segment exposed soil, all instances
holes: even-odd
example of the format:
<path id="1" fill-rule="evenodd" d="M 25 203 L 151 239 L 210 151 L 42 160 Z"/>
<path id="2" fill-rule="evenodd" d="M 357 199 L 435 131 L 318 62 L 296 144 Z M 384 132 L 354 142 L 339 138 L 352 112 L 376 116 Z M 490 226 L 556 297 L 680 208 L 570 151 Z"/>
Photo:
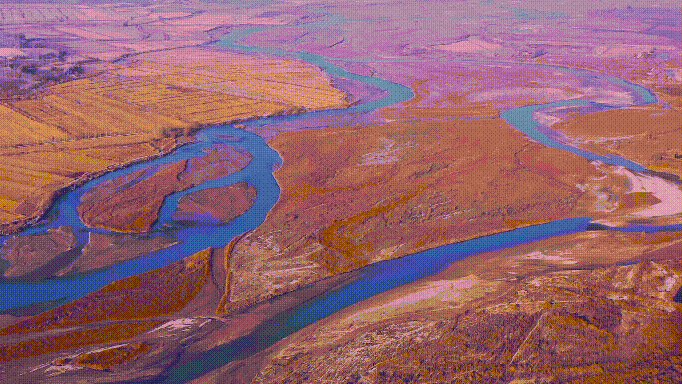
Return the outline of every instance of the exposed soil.
<path id="1" fill-rule="evenodd" d="M 39 269 L 61 254 L 73 249 L 76 245 L 76 239 L 73 230 L 65 227 L 61 227 L 56 229 L 49 229 L 46 234 L 21 237 L 11 237 L 5 240 L 4 244 L 0 250 L 0 257 L 10 264 L 4 271 L 4 277 L 17 277 L 28 274 Z"/>
<path id="2" fill-rule="evenodd" d="M 57 275 L 64 275 L 83 272 L 112 265 L 119 262 L 139 257 L 173 245 L 178 243 L 176 241 L 165 237 L 146 238 L 133 235 L 123 235 L 119 236 L 102 234 L 90 232 L 88 242 L 83 249 L 80 256 L 67 266 L 59 271 Z"/>
<path id="3" fill-rule="evenodd" d="M 210 148 L 206 149 L 204 156 L 193 158 L 188 161 L 186 170 L 180 174 L 179 179 L 190 184 L 197 185 L 211 180 L 215 180 L 226 177 L 244 168 L 250 162 L 253 157 L 250 153 L 240 150 L 228 145 L 215 144 Z"/>
<path id="4" fill-rule="evenodd" d="M 244 182 L 240 182 L 235 184 L 222 187 L 205 189 L 183 196 L 178 203 L 177 209 L 172 215 L 172 219 L 176 221 L 191 222 L 216 222 L 225 223 L 230 221 L 247 211 L 252 205 L 256 198 L 256 191 L 252 186 Z"/>

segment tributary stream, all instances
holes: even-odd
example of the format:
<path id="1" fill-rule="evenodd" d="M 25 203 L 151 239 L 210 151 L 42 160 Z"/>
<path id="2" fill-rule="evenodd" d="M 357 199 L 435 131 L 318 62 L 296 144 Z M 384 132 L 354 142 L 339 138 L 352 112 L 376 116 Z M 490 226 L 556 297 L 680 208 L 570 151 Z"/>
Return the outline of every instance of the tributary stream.
<path id="1" fill-rule="evenodd" d="M 147 236 L 167 236 L 180 240 L 180 244 L 141 258 L 131 260 L 106 268 L 72 276 L 34 281 L 3 280 L 0 284 L 0 312 L 48 303 L 47 307 L 79 298 L 116 280 L 159 268 L 209 247 L 222 248 L 236 236 L 258 227 L 277 200 L 280 192 L 272 174 L 273 167 L 282 161 L 258 136 L 227 125 L 202 129 L 197 135 L 198 141 L 181 147 L 166 156 L 105 174 L 63 194 L 52 207 L 43 222 L 21 232 L 19 236 L 38 234 L 63 225 L 78 228 L 82 239 L 89 232 L 109 232 L 85 228 L 80 221 L 76 210 L 80 198 L 87 190 L 104 181 L 113 179 L 148 166 L 174 162 L 204 155 L 203 150 L 215 143 L 222 143 L 246 149 L 254 158 L 245 169 L 224 179 L 210 182 L 170 196 L 165 201 L 156 224 Z M 513 230 L 427 250 L 398 259 L 376 263 L 366 267 L 352 281 L 305 302 L 260 326 L 250 334 L 208 351 L 185 358 L 165 372 L 160 383 L 184 383 L 232 361 L 244 358 L 271 345 L 305 326 L 374 295 L 437 273 L 452 262 L 474 254 L 507 248 L 545 238 L 599 228 L 589 223 L 589 218 L 574 218 Z M 379 78 L 354 75 L 330 63 L 332 59 L 305 53 L 292 53 L 276 50 L 238 45 L 238 41 L 263 29 L 249 29 L 231 33 L 217 45 L 237 51 L 297 58 L 321 68 L 331 76 L 357 80 L 384 90 L 387 95 L 378 100 L 345 109 L 307 113 L 300 115 L 258 119 L 247 124 L 257 126 L 350 113 L 367 112 L 411 99 L 414 93 L 408 88 Z M 246 181 L 256 188 L 258 197 L 252 208 L 246 213 L 226 225 L 184 226 L 169 219 L 180 197 L 198 190 L 232 184 L 239 181 Z M 555 103 L 512 109 L 504 112 L 500 116 L 522 133 L 547 146 L 571 152 L 579 156 L 609 164 L 620 165 L 637 172 L 643 171 L 643 167 L 618 157 L 608 158 L 594 155 L 564 145 L 545 135 L 532 117 L 534 110 L 563 106 L 597 106 L 601 108 L 617 108 L 587 101 L 569 100 Z M 590 81 L 612 84 L 627 89 L 641 104 L 654 103 L 656 98 L 645 89 L 619 80 L 562 68 L 529 66 L 550 71 L 559 71 Z M 620 230 L 649 232 L 679 230 L 679 226 L 624 228 Z M 223 136 L 239 137 L 240 141 L 220 140 Z"/>

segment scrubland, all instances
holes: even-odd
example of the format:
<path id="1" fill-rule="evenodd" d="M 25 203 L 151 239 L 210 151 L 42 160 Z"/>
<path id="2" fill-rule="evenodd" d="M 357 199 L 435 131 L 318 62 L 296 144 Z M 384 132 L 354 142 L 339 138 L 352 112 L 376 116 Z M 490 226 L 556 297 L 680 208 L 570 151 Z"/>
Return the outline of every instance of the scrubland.
<path id="1" fill-rule="evenodd" d="M 167 321 L 167 316 L 176 313 L 187 305 L 200 291 L 206 282 L 211 269 L 211 250 L 205 250 L 166 267 L 136 276 L 117 281 L 80 299 L 0 329 L 3 339 L 0 349 L 0 358 L 3 362 L 40 355 L 47 355 L 103 343 L 114 343 L 128 339 L 151 330 Z M 105 364 L 108 358 L 102 354 L 90 354 L 88 358 L 82 357 L 91 364 L 102 359 Z M 128 357 L 135 357 L 131 353 Z"/>
<path id="2" fill-rule="evenodd" d="M 679 248 L 680 236 L 676 234 L 654 235 L 594 233 L 565 236 L 476 257 L 452 265 L 441 274 L 385 293 L 342 311 L 284 340 L 267 350 L 244 361 L 233 363 L 194 383 L 217 381 L 226 383 L 243 382 L 319 381 L 338 382 L 370 381 L 379 382 L 491 382 L 536 381 L 559 382 L 644 381 L 675 382 L 679 380 L 679 304 L 671 301 L 682 283 L 678 260 L 668 260 Z M 634 258 L 661 258 L 665 261 L 646 261 L 620 267 L 608 264 Z"/>
<path id="3" fill-rule="evenodd" d="M 31 317 L 4 318 L 2 358 L 10 371 L 35 382 L 49 377 L 55 383 L 106 377 L 112 379 L 158 375 L 185 350 L 198 351 L 236 338 L 292 303 L 282 294 L 387 259 L 457 241 L 562 218 L 590 217 L 603 223 L 679 223 L 679 187 L 653 174 L 633 174 L 539 145 L 506 125 L 498 113 L 511 108 L 572 98 L 624 106 L 638 102 L 637 96 L 618 86 L 545 68 L 547 64 L 610 75 L 648 88 L 659 98 L 656 104 L 611 110 L 594 107 L 538 111 L 544 131 L 563 142 L 600 154 L 618 154 L 651 170 L 679 175 L 680 72 L 679 4 L 659 2 L 633 7 L 619 1 L 596 4 L 572 1 L 557 4 L 532 0 L 521 6 L 498 2 L 451 2 L 350 4 L 341 0 L 320 6 L 295 2 L 233 9 L 227 5 L 192 10 L 122 4 L 78 7 L 47 5 L 41 20 L 26 13 L 10 30 L 67 48 L 66 66 L 88 59 L 83 72 L 64 81 L 52 81 L 4 101 L 0 110 L 17 132 L 3 135 L 2 212 L 8 222 L 39 216 L 58 189 L 112 167 L 162 153 L 177 145 L 175 138 L 207 124 L 316 109 L 339 108 L 360 100 L 376 100 L 382 93 L 348 80 L 334 80 L 337 90 L 320 70 L 295 61 L 241 55 L 198 46 L 239 25 L 290 25 L 252 35 L 244 43 L 323 55 L 353 73 L 384 78 L 410 87 L 416 96 L 412 100 L 369 113 L 253 128 L 284 160 L 275 173 L 281 196 L 261 226 L 236 238 L 223 249 L 115 283 L 70 304 Z M 440 274 L 356 304 L 281 341 L 272 348 L 199 379 L 195 383 L 212 382 L 595 382 L 680 382 L 679 305 L 672 300 L 682 283 L 679 233 L 652 234 L 587 231 L 464 259 Z M 121 231 L 144 231 L 153 221 L 157 204 L 129 204 L 158 186 L 166 193 L 206 179 L 180 168 L 220 173 L 243 167 L 249 160 L 215 147 L 202 159 L 168 166 L 165 181 L 151 179 L 126 192 L 102 189 L 110 199 L 83 202 L 81 213 L 89 225 Z M 100 25 L 60 21 L 51 12 L 74 16 L 86 10 Z M 234 165 L 213 167 L 215 158 L 237 157 Z M 308 29 L 295 26 L 305 20 L 321 22 Z M 132 214 L 136 228 L 126 227 Z"/>
<path id="4" fill-rule="evenodd" d="M 59 191 L 94 174 L 166 152 L 175 146 L 174 137 L 187 134 L 204 125 L 226 123 L 258 117 L 346 106 L 345 94 L 331 87 L 328 78 L 318 69 L 297 61 L 248 56 L 206 48 L 188 47 L 161 51 L 155 48 L 129 52 L 135 55 L 118 64 L 98 60 L 86 66 L 86 73 L 79 78 L 38 87 L 27 97 L 6 100 L 0 106 L 0 115 L 4 117 L 4 128 L 0 134 L 0 154 L 2 166 L 0 182 L 5 192 L 0 199 L 0 224 L 5 232 L 11 232 L 43 214 Z M 104 6 L 95 10 L 110 18 L 118 8 Z M 95 43 L 113 36 L 78 36 L 82 40 Z M 57 38 L 45 38 L 45 42 L 60 43 Z M 61 24 L 47 14 L 47 21 Z M 131 12 L 146 13 L 131 6 Z M 83 13 L 91 8 L 82 6 Z M 127 36 L 125 29 L 118 32 Z M 134 41 L 140 37 L 128 36 Z"/>

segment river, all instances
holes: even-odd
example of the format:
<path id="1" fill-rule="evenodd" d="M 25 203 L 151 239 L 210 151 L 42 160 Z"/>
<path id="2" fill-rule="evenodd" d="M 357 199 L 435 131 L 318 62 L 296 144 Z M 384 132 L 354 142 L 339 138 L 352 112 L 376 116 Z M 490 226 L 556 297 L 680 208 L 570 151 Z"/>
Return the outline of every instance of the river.
<path id="1" fill-rule="evenodd" d="M 130 260 L 107 268 L 73 276 L 36 281 L 4 280 L 0 282 L 0 312 L 47 303 L 46 308 L 81 297 L 119 279 L 159 268 L 209 247 L 223 247 L 236 236 L 259 226 L 279 197 L 279 188 L 272 174 L 273 166 L 282 162 L 277 154 L 257 135 L 227 125 L 202 129 L 197 135 L 197 142 L 179 148 L 166 156 L 108 173 L 63 194 L 48 212 L 46 221 L 20 232 L 20 236 L 42 233 L 51 228 L 67 225 L 79 229 L 81 238 L 89 232 L 109 233 L 105 231 L 86 228 L 80 221 L 76 209 L 80 198 L 86 191 L 100 183 L 148 166 L 173 162 L 203 155 L 203 150 L 215 143 L 223 143 L 245 149 L 255 156 L 245 169 L 227 178 L 206 183 L 168 197 L 161 209 L 158 221 L 148 236 L 166 236 L 180 240 L 180 244 L 142 258 Z M 518 229 L 432 249 L 397 259 L 373 264 L 360 271 L 359 278 L 304 303 L 264 324 L 247 336 L 178 362 L 164 374 L 163 383 L 182 383 L 202 375 L 229 362 L 249 356 L 294 332 L 345 307 L 385 291 L 437 273 L 452 262 L 474 254 L 496 250 L 555 236 L 602 228 L 589 223 L 590 218 L 574 218 Z M 379 78 L 355 75 L 331 64 L 332 59 L 305 53 L 291 53 L 278 50 L 239 45 L 238 41 L 263 29 L 253 28 L 230 33 L 217 45 L 237 51 L 297 58 L 319 67 L 332 76 L 357 80 L 384 90 L 387 95 L 378 100 L 345 109 L 307 113 L 301 115 L 258 119 L 248 124 L 259 126 L 348 113 L 367 112 L 411 99 L 414 95 L 409 88 Z M 232 184 L 243 180 L 253 185 L 257 192 L 257 200 L 249 211 L 226 225 L 184 226 L 169 219 L 180 197 L 197 190 Z M 568 100 L 555 103 L 512 109 L 502 113 L 501 117 L 516 129 L 544 145 L 571 152 L 585 158 L 625 167 L 637 172 L 644 171 L 641 166 L 622 158 L 596 156 L 559 143 L 542 133 L 531 115 L 537 109 L 565 106 L 591 105 L 603 108 L 618 108 L 586 101 Z M 562 72 L 591 81 L 610 83 L 629 90 L 640 105 L 656 102 L 655 97 L 645 89 L 620 80 L 557 67 L 532 66 L 545 70 Z M 625 231 L 660 231 L 679 230 L 680 226 L 621 228 Z M 222 136 L 239 137 L 239 141 L 220 140 Z"/>
<path id="2" fill-rule="evenodd" d="M 203 353 L 196 354 L 172 366 L 158 382 L 166 384 L 186 383 L 228 363 L 248 357 L 301 329 L 342 309 L 380 293 L 435 274 L 453 262 L 475 254 L 497 250 L 556 236 L 589 230 L 612 229 L 624 231 L 653 232 L 682 230 L 680 226 L 610 228 L 590 223 L 590 218 L 573 218 L 509 231 L 448 245 L 409 255 L 399 259 L 378 262 L 362 269 L 358 278 L 293 308 L 262 325 L 247 335 Z M 558 102 L 512 109 L 502 112 L 501 117 L 520 132 L 546 146 L 570 152 L 590 160 L 624 167 L 636 172 L 645 171 L 642 166 L 616 156 L 608 157 L 594 155 L 560 143 L 544 134 L 532 116 L 535 110 L 567 106 L 593 106 L 603 109 L 617 108 L 625 106 L 614 106 L 581 100 L 568 100 Z M 250 30 L 231 36 L 219 45 L 246 52 L 254 52 L 295 57 L 321 67 L 333 76 L 348 77 L 378 86 L 391 93 L 379 102 L 358 107 L 354 110 L 372 110 L 377 107 L 401 102 L 412 96 L 404 87 L 388 84 L 375 78 L 352 75 L 328 63 L 333 59 L 302 53 L 293 54 L 282 51 L 236 45 L 237 41 L 258 30 Z M 644 88 L 616 79 L 564 68 L 545 66 L 528 66 L 533 68 L 565 73 L 591 81 L 608 83 L 627 89 L 633 96 L 637 105 L 656 103 L 656 98 Z M 479 63 L 483 65 L 499 65 L 504 63 Z"/>

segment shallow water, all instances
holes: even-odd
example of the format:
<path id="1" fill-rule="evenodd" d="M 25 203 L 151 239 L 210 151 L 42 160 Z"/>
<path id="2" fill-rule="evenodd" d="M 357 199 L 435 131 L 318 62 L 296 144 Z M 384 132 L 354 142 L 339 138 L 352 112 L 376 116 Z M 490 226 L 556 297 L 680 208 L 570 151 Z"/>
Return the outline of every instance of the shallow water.
<path id="1" fill-rule="evenodd" d="M 127 261 L 110 267 L 74 276 L 37 281 L 0 281 L 0 311 L 9 311 L 30 307 L 41 309 L 78 298 L 116 280 L 159 268 L 208 247 L 223 247 L 236 236 L 260 225 L 278 197 L 280 190 L 272 175 L 273 166 L 281 162 L 276 152 L 269 148 L 259 136 L 226 125 L 203 129 L 197 135 L 198 141 L 179 148 L 166 156 L 109 173 L 62 195 L 48 213 L 46 221 L 21 232 L 20 236 L 42 233 L 47 229 L 66 225 L 79 229 L 82 236 L 89 231 L 105 233 L 110 232 L 85 228 L 79 219 L 76 210 L 79 199 L 86 191 L 100 183 L 151 165 L 165 164 L 203 155 L 203 150 L 218 142 L 245 149 L 253 155 L 253 160 L 242 171 L 223 179 L 212 181 L 168 197 L 161 208 L 158 221 L 150 232 L 150 236 L 166 236 L 180 240 L 181 244 L 157 252 L 149 256 Z M 236 359 L 241 359 L 268 346 L 305 326 L 348 306 L 385 291 L 437 273 L 453 261 L 475 254 L 501 249 L 545 238 L 588 230 L 606 229 L 589 223 L 589 218 L 576 218 L 523 228 L 436 248 L 397 259 L 374 264 L 362 269 L 360 278 L 296 307 L 260 327 L 251 334 L 175 365 L 165 375 L 164 383 L 182 383 Z M 378 100 L 344 109 L 306 113 L 301 115 L 259 119 L 248 123 L 254 127 L 304 119 L 370 111 L 411 99 L 414 93 L 408 88 L 382 79 L 352 74 L 330 63 L 333 59 L 305 53 L 291 53 L 278 50 L 237 45 L 237 41 L 264 29 L 252 28 L 233 32 L 217 45 L 239 51 L 297 58 L 320 67 L 330 75 L 360 81 L 386 91 L 386 96 Z M 226 225 L 184 226 L 169 219 L 178 201 L 184 195 L 202 189 L 227 185 L 240 181 L 249 182 L 257 190 L 257 200 L 248 212 Z M 513 109 L 501 113 L 502 118 L 521 132 L 544 145 L 570 152 L 585 158 L 623 166 L 634 171 L 643 171 L 641 166 L 621 158 L 596 156 L 557 142 L 539 131 L 539 126 L 531 117 L 536 109 L 562 106 L 593 105 L 605 108 L 616 108 L 587 101 L 571 100 Z M 605 82 L 628 89 L 637 99 L 639 104 L 654 103 L 656 98 L 645 89 L 619 80 L 566 69 L 546 66 L 529 67 L 566 73 L 592 81 Z M 679 226 L 654 228 L 637 228 L 644 231 L 679 230 Z M 239 141 L 221 140 L 225 136 L 239 137 Z"/>

